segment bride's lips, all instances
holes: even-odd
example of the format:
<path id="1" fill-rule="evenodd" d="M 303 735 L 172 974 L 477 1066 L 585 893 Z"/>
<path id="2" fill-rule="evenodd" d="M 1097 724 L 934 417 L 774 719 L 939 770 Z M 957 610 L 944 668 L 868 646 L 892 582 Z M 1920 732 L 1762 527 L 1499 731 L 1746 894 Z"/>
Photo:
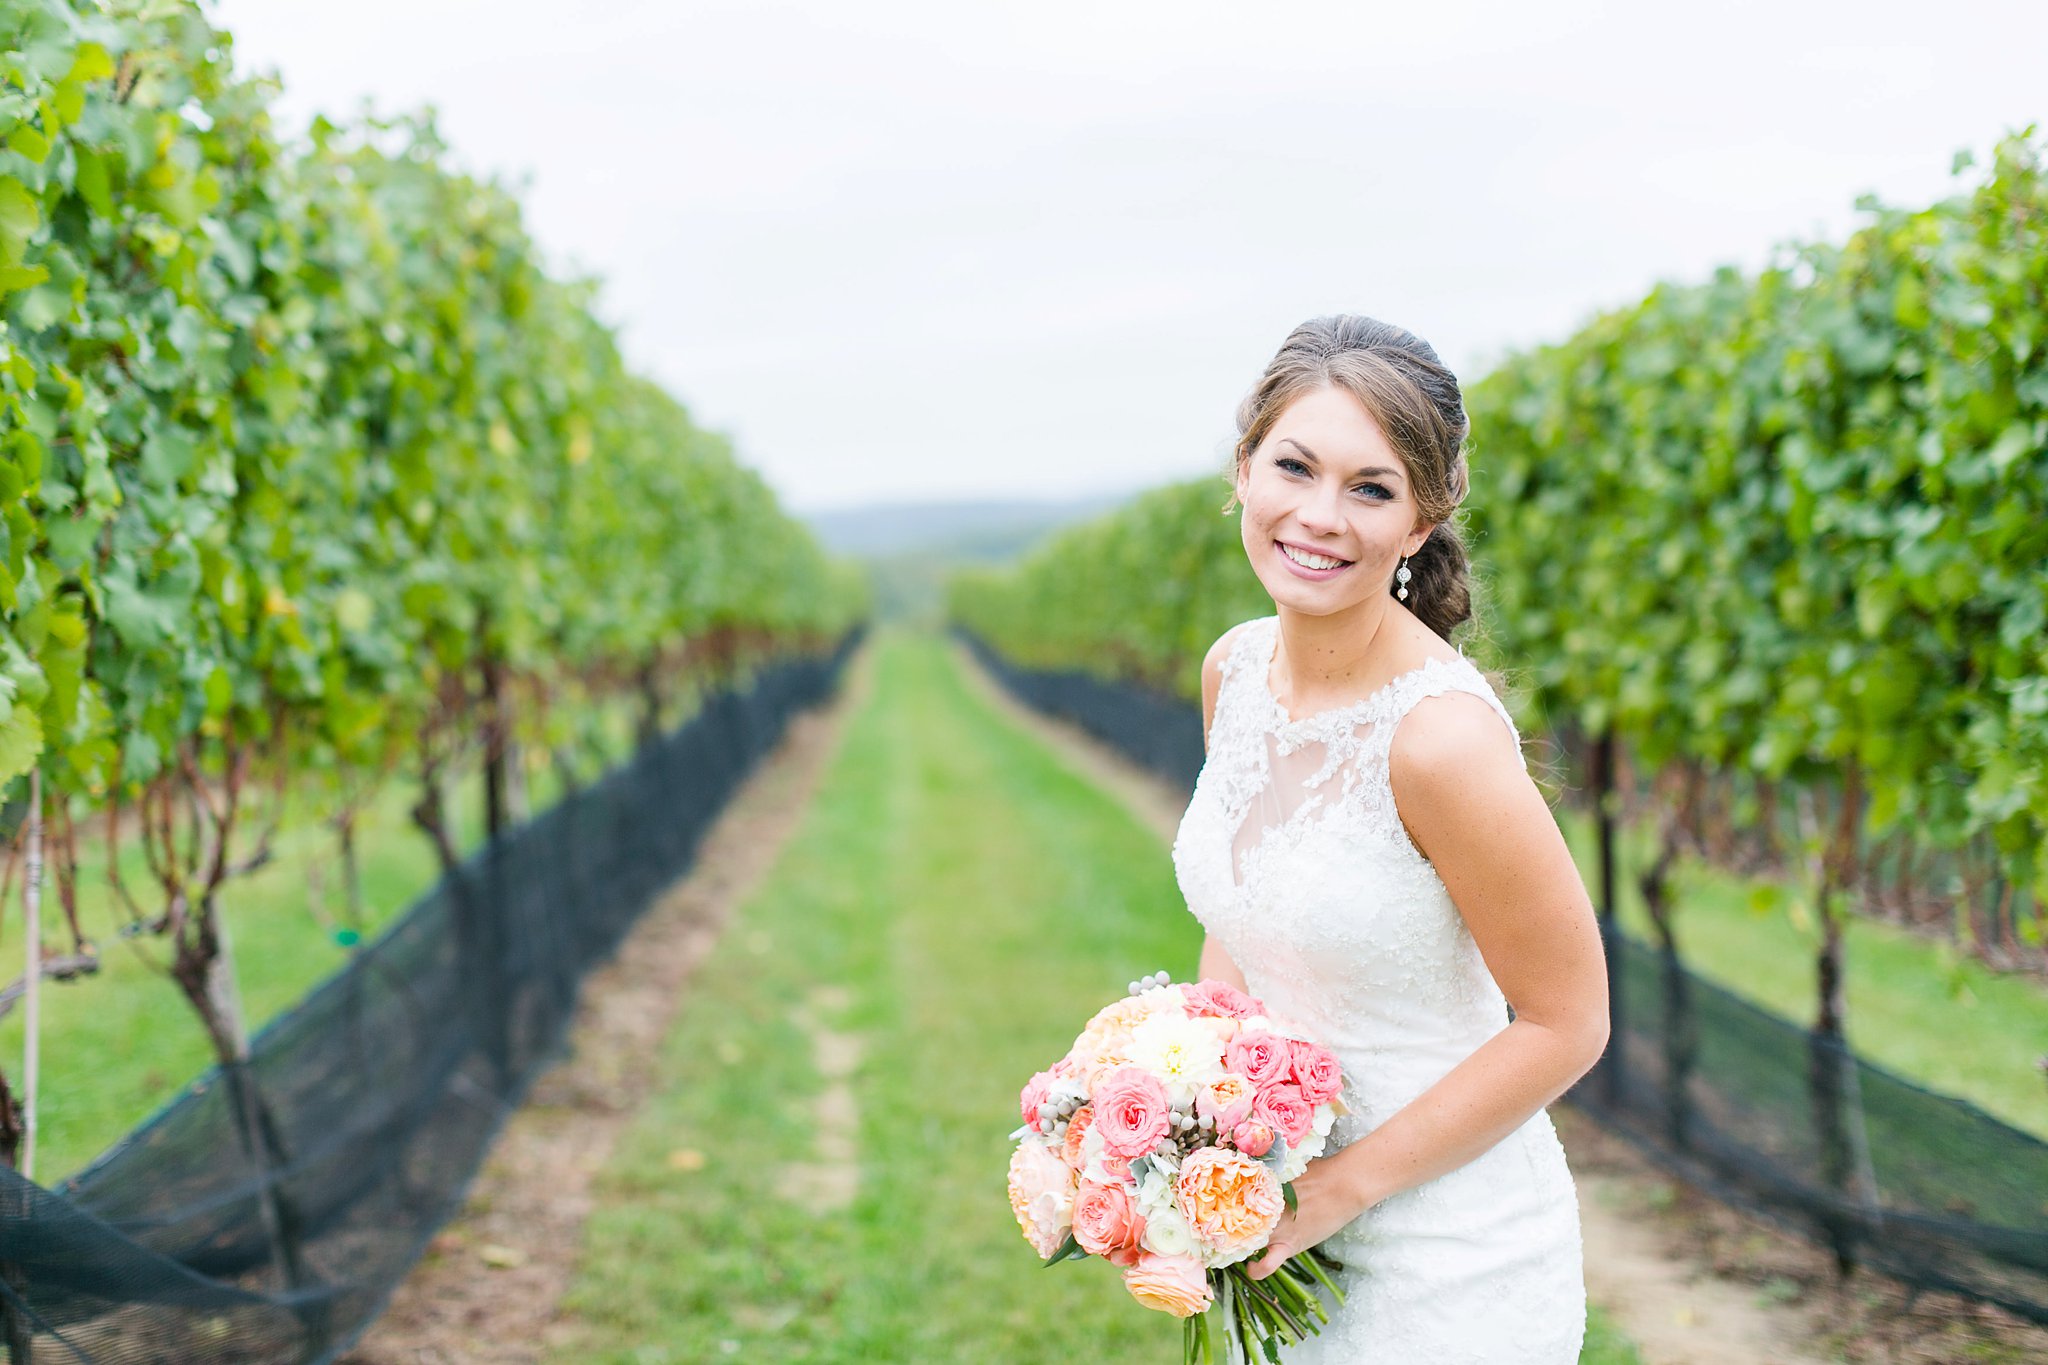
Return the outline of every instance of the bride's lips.
<path id="1" fill-rule="evenodd" d="M 1327 558 L 1337 558 L 1293 543 L 1274 540 L 1275 552 L 1280 561 L 1295 575 L 1313 581 L 1324 581 L 1335 577 L 1352 567 L 1355 561 L 1347 561 L 1334 568 L 1320 570 L 1308 568 L 1292 559 L 1281 546 L 1287 546 L 1299 551 Z"/>

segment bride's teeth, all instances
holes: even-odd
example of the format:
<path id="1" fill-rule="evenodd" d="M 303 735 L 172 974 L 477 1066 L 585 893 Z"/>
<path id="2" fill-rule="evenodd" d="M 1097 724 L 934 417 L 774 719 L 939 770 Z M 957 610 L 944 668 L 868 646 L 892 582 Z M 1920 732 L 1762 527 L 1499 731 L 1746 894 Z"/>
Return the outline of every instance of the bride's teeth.
<path id="1" fill-rule="evenodd" d="M 1294 562 L 1313 569 L 1328 569 L 1338 567 L 1348 562 L 1327 556 L 1311 555 L 1296 551 L 1285 543 L 1281 543 L 1280 548 Z"/>

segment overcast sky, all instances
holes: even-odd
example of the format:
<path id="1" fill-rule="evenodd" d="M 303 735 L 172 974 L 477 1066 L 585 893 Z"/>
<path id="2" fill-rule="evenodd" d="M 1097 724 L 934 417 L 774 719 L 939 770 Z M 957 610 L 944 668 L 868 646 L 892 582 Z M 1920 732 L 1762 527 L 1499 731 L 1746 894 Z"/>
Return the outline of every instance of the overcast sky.
<path id="1" fill-rule="evenodd" d="M 1915 206 L 1956 191 L 1951 158 L 2048 114 L 2048 4 L 1845 4 L 1329 3 L 759 3 L 489 0 L 215 0 L 242 67 L 281 75 L 283 128 L 297 134 L 310 114 L 435 107 L 458 168 L 521 185 L 529 226 L 558 270 L 597 274 L 629 359 L 723 432 L 797 512 L 894 499 L 1062 498 L 1142 487 L 1223 468 L 1235 404 L 1292 325 L 1321 312 L 1362 311 L 1417 330 L 1469 381 L 1510 348 L 1561 338 L 1592 313 L 1637 298 L 1659 279 L 1698 280 L 1723 261 L 1756 267 L 1778 241 L 1847 232 L 1861 192 Z"/>

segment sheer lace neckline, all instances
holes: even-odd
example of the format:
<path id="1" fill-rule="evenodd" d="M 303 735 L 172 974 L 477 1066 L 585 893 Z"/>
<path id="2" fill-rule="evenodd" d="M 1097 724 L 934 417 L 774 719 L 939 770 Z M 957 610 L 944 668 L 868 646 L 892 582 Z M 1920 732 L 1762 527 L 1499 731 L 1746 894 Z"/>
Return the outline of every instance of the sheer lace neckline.
<path id="1" fill-rule="evenodd" d="M 1350 721 L 1367 717 L 1405 681 L 1426 674 L 1433 669 L 1451 669 L 1464 659 L 1448 660 L 1432 655 L 1421 664 L 1396 675 L 1359 700 L 1324 709 L 1300 718 L 1291 717 L 1270 688 L 1270 666 L 1277 656 L 1279 633 L 1277 615 L 1266 618 L 1267 645 L 1254 670 L 1260 694 L 1264 699 L 1275 729 L 1282 734 L 1303 730 L 1340 717 Z"/>

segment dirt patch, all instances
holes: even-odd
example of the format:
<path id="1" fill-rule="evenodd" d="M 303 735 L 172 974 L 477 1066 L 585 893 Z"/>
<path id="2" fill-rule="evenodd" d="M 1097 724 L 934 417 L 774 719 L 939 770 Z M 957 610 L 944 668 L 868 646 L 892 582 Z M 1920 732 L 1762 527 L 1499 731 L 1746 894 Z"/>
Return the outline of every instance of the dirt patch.
<path id="1" fill-rule="evenodd" d="M 857 1035 L 834 1030 L 824 1016 L 842 1011 L 851 1003 L 850 993 L 840 986 L 819 986 L 791 1014 L 812 1040 L 814 1066 L 826 1083 L 813 1105 L 814 1159 L 784 1166 L 777 1187 L 780 1193 L 802 1207 L 827 1213 L 848 1208 L 857 1193 L 859 1169 L 855 1135 L 858 1123 L 858 1109 L 850 1079 L 858 1065 L 863 1043 Z"/>
<path id="2" fill-rule="evenodd" d="M 1836 1275 L 1830 1254 L 1751 1215 L 1732 1209 L 1659 1170 L 1631 1144 L 1609 1133 L 1568 1104 L 1552 1110 L 1585 1203 L 1606 1207 L 1631 1243 L 1617 1262 L 1622 1268 L 1660 1259 L 1684 1268 L 1688 1295 L 1661 1312 L 1672 1316 L 1690 1304 L 1702 1318 L 1733 1293 L 1748 1298 L 1799 1330 L 1803 1356 L 1673 1356 L 1677 1359 L 1814 1359 L 1868 1365 L 1935 1365 L 1950 1362 L 2035 1362 L 2048 1360 L 2048 1328 L 1953 1293 L 1915 1292 L 1888 1276 L 1861 1269 L 1844 1280 Z M 1587 1242 L 1589 1294 L 1594 1279 L 1591 1221 Z"/>
<path id="3" fill-rule="evenodd" d="M 1954 1361 L 2013 1362 L 2048 1360 L 2048 1329 L 1956 1295 L 1912 1292 L 1895 1281 L 1867 1270 L 1839 1282 L 1828 1254 L 1766 1223 L 1717 1202 L 1659 1171 L 1640 1153 L 1564 1103 L 1551 1108 L 1579 1192 L 1588 1294 L 1635 1341 L 1648 1365 L 1811 1365 L 1818 1362 L 1851 1362 L 1855 1365 L 1926 1365 Z M 1187 796 L 1072 723 L 1046 716 L 1019 703 L 955 641 L 954 652 L 976 693 L 1021 727 L 1043 738 L 1072 768 L 1117 796 L 1163 839 L 1174 839 Z"/>
<path id="4" fill-rule="evenodd" d="M 692 870 L 660 896 L 623 941 L 615 957 L 586 978 L 570 1030 L 570 1055 L 536 1080 L 525 1106 L 506 1123 L 457 1216 L 443 1228 L 375 1324 L 339 1365 L 537 1365 L 557 1333 L 557 1305 L 576 1268 L 584 1222 L 592 1209 L 591 1184 L 650 1085 L 656 1052 L 685 997 L 684 987 L 734 910 L 771 866 L 805 809 L 850 714 L 871 685 L 871 648 L 850 659 L 840 695 L 824 707 L 794 716 L 780 744 L 748 778 L 704 838 Z"/>

